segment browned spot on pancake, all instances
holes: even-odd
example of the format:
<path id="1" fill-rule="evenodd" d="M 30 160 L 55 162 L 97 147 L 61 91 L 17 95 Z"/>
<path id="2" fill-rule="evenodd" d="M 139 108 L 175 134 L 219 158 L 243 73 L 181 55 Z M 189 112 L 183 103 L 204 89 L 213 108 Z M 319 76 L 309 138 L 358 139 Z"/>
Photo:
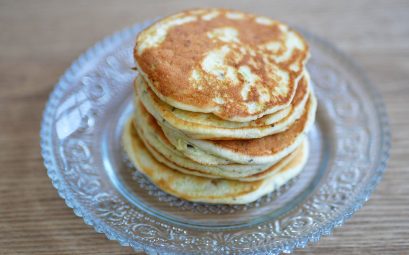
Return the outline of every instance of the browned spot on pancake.
<path id="1" fill-rule="evenodd" d="M 217 186 L 219 184 L 219 180 L 213 179 L 212 178 L 211 183 L 215 186 Z"/>
<path id="2" fill-rule="evenodd" d="M 213 113 L 224 119 L 233 119 L 237 117 L 245 117 L 259 114 L 273 107 L 287 105 L 290 101 L 295 91 L 295 81 L 303 70 L 291 71 L 289 65 L 296 61 L 302 63 L 307 57 L 308 52 L 307 45 L 305 51 L 294 50 L 289 60 L 279 63 L 268 55 L 273 53 L 269 50 L 257 48 L 262 44 L 273 41 L 283 44 L 284 34 L 280 29 L 281 23 L 275 22 L 271 25 L 263 25 L 254 21 L 255 16 L 244 14 L 246 19 L 238 20 L 229 19 L 225 16 L 226 10 L 218 9 L 221 14 L 210 20 L 205 21 L 199 17 L 196 21 L 190 22 L 170 28 L 164 40 L 156 47 L 146 48 L 140 56 L 136 46 L 134 52 L 135 59 L 144 73 L 152 83 L 155 92 L 174 101 L 198 108 L 213 108 L 219 105 L 212 100 L 219 97 L 226 100 Z M 261 103 L 259 93 L 254 87 L 250 89 L 250 95 L 244 99 L 241 94 L 241 89 L 245 85 L 241 74 L 237 73 L 238 84 L 226 77 L 223 81 L 214 76 L 207 73 L 197 82 L 201 85 L 200 89 L 191 82 L 189 78 L 193 70 L 202 70 L 201 64 L 206 54 L 212 50 L 219 49 L 227 44 L 232 49 L 224 58 L 225 65 L 237 69 L 241 66 L 248 66 L 253 74 L 259 76 L 261 85 L 271 91 L 269 100 Z M 238 33 L 239 44 L 232 42 L 225 42 L 209 38 L 207 34 L 215 29 L 228 27 L 235 29 Z M 277 93 L 273 94 L 279 82 L 278 77 L 274 77 L 274 70 L 267 69 L 268 64 L 289 73 L 288 93 L 281 95 Z M 260 103 L 262 107 L 254 113 L 250 112 L 245 103 L 248 102 Z M 182 17 L 192 14 L 188 11 L 182 13 Z M 284 50 L 284 44 L 277 53 Z M 244 47 L 244 51 L 240 52 L 239 47 Z"/>
<path id="3" fill-rule="evenodd" d="M 248 100 L 247 101 L 251 102 L 255 102 L 259 101 L 260 95 L 259 97 L 259 93 L 258 93 L 256 88 L 255 87 L 251 87 L 248 97 Z"/>

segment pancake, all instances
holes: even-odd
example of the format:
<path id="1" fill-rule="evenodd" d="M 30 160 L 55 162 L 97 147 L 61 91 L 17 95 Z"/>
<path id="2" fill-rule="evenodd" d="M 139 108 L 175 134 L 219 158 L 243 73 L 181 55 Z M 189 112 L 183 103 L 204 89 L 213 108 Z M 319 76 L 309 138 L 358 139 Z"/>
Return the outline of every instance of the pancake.
<path id="1" fill-rule="evenodd" d="M 165 103 L 157 97 L 140 76 L 136 78 L 134 85 L 139 94 L 144 105 L 151 114 L 159 121 L 165 120 L 170 127 L 181 131 L 190 138 L 199 139 L 213 139 L 217 140 L 224 139 L 243 139 L 258 138 L 284 131 L 297 119 L 302 115 L 309 93 L 309 76 L 306 71 L 304 76 L 300 81 L 293 100 L 289 106 L 275 113 L 266 115 L 259 119 L 248 122 L 234 122 L 224 120 L 210 113 L 201 113 L 193 112 L 177 109 Z"/>
<path id="2" fill-rule="evenodd" d="M 291 103 L 308 57 L 308 45 L 301 35 L 280 22 L 267 18 L 230 10 L 218 9 L 198 9 L 200 10 L 185 11 L 160 20 L 143 31 L 137 36 L 134 54 L 137 67 L 151 89 L 161 100 L 176 108 L 193 112 L 212 113 L 225 120 L 243 122 L 254 120 L 268 114 L 276 112 L 285 108 Z"/>
<path id="3" fill-rule="evenodd" d="M 209 166 L 198 163 L 186 157 L 173 146 L 167 139 L 162 130 L 153 117 L 139 104 L 136 108 L 134 116 L 135 126 L 139 136 L 147 148 L 158 161 L 174 169 L 184 173 L 211 178 L 218 178 L 233 179 L 245 181 L 249 177 L 253 176 L 252 180 L 262 179 L 265 174 L 261 174 L 264 172 L 273 172 L 287 164 L 295 156 L 295 152 L 287 156 L 275 165 L 268 164 L 262 165 L 245 165 L 236 163 L 224 165 L 217 165 Z"/>
<path id="4" fill-rule="evenodd" d="M 148 151 L 139 137 L 135 129 L 132 121 L 128 121 L 124 129 L 122 140 L 124 149 L 132 163 L 134 164 L 138 171 L 142 172 L 152 183 L 165 192 L 188 201 L 225 204 L 245 204 L 256 200 L 266 194 L 275 190 L 295 176 L 301 171 L 305 162 L 306 155 L 297 155 L 289 164 L 273 175 L 260 181 L 248 182 L 243 182 L 223 179 L 217 180 L 184 174 L 174 170 L 167 166 L 157 161 Z"/>
<path id="5" fill-rule="evenodd" d="M 159 122 L 167 138 L 181 152 L 195 161 L 206 155 L 212 155 L 218 157 L 227 159 L 232 162 L 243 164 L 274 164 L 297 148 L 305 137 L 308 131 L 314 122 L 317 105 L 314 94 L 310 94 L 306 108 L 301 118 L 294 122 L 292 126 L 284 132 L 256 139 L 244 140 L 206 140 L 192 139 L 177 130 L 171 129 Z"/>

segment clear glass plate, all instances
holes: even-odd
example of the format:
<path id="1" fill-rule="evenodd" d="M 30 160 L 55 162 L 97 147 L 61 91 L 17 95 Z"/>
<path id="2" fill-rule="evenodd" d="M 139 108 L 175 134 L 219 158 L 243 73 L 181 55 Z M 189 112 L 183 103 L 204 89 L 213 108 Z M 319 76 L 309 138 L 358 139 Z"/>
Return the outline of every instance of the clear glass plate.
<path id="1" fill-rule="evenodd" d="M 247 205 L 234 206 L 222 205 L 210 205 L 183 201 L 159 190 L 127 163 L 120 142 L 121 132 L 125 121 L 132 112 L 132 81 L 137 74 L 131 70 L 133 63 L 132 51 L 135 35 L 152 21 L 124 30 L 99 42 L 80 57 L 63 75 L 51 95 L 44 113 L 41 132 L 42 153 L 49 177 L 60 195 L 73 210 L 98 232 L 105 233 L 108 238 L 151 254 L 209 253 L 252 254 L 260 253 L 277 254 L 291 251 L 297 247 L 303 247 L 310 241 L 317 241 L 321 236 L 330 234 L 333 228 L 340 225 L 363 205 L 380 179 L 385 168 L 390 146 L 390 134 L 385 109 L 378 94 L 358 67 L 328 43 L 307 32 L 303 32 L 311 47 L 311 58 L 308 65 L 319 104 L 316 123 L 310 135 L 311 153 L 308 163 L 302 174 L 277 191 Z"/>

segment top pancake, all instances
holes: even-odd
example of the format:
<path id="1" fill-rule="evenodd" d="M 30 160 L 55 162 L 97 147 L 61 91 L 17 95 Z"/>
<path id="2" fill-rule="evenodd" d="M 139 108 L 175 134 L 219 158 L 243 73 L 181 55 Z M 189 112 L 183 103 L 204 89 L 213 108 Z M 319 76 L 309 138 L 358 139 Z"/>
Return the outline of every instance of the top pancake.
<path id="1" fill-rule="evenodd" d="M 305 62 L 308 56 L 308 46 L 300 35 L 283 24 L 265 17 L 261 17 L 239 12 L 220 9 L 200 9 L 180 13 L 160 20 L 139 34 L 134 51 L 134 56 L 139 70 L 151 88 L 160 99 L 177 108 L 189 111 L 212 113 L 223 119 L 242 122 L 254 120 L 267 114 L 275 112 L 289 105 L 295 93 L 298 80 L 303 72 Z"/>

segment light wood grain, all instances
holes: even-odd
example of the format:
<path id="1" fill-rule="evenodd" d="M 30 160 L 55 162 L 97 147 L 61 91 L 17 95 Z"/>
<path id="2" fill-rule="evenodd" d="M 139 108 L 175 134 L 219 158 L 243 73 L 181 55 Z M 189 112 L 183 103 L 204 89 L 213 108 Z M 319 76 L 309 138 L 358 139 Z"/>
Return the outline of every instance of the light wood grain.
<path id="1" fill-rule="evenodd" d="M 46 174 L 40 154 L 39 141 L 39 129 L 43 107 L 57 79 L 78 55 L 98 40 L 118 29 L 146 19 L 197 6 L 221 6 L 235 8 L 266 15 L 298 25 L 326 38 L 351 55 L 362 65 L 383 95 L 387 106 L 392 128 L 393 145 L 388 169 L 382 181 L 367 204 L 343 227 L 335 231 L 332 236 L 323 238 L 320 242 L 295 254 L 409 254 L 409 64 L 409 1 L 300 1 L 204 1 L 116 1 L 0 1 L 0 193 L 0 254 L 132 254 L 132 249 L 120 247 L 116 242 L 106 240 L 104 235 L 96 233 L 71 211 L 57 195 Z"/>

